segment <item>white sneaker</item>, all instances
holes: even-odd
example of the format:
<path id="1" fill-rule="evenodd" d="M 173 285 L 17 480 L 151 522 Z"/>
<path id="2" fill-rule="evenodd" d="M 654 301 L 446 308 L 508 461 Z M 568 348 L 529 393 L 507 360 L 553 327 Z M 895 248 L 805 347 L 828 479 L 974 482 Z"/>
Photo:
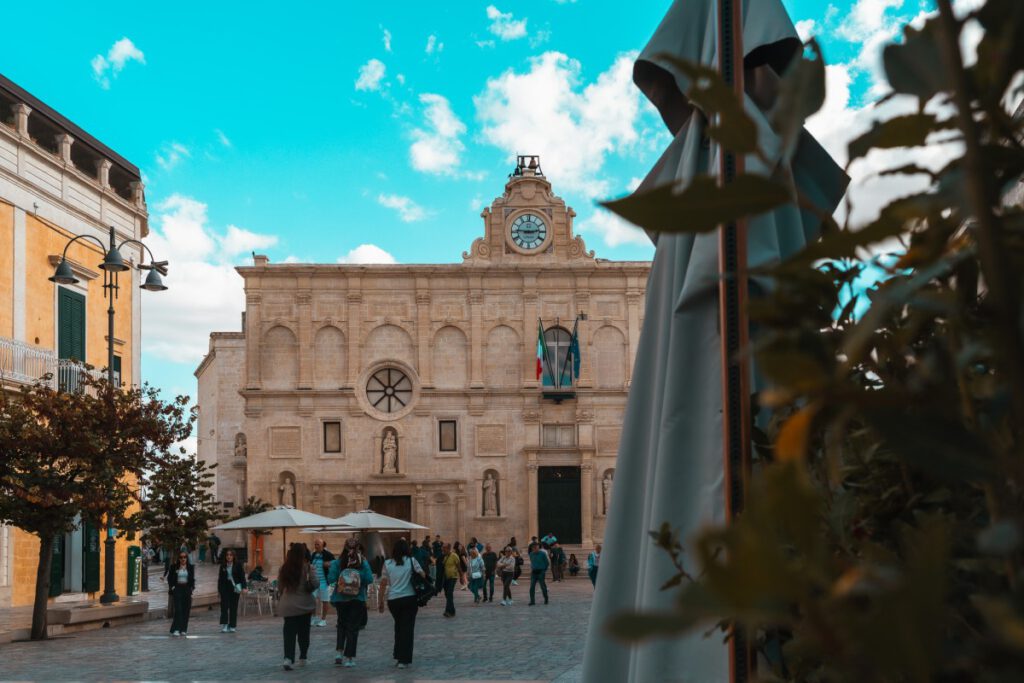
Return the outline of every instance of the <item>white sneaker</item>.
<path id="1" fill-rule="evenodd" d="M 397 669 L 406 669 L 407 667 L 407 665 L 403 663 L 399 663 L 397 666 Z"/>
<path id="2" fill-rule="evenodd" d="M 511 585 L 518 585 L 518 582 L 515 580 L 513 580 Z"/>
<path id="3" fill-rule="evenodd" d="M 345 667 L 351 668 L 356 667 L 356 662 L 354 658 L 348 658 L 350 659 L 346 659 L 343 665 Z"/>
<path id="4" fill-rule="evenodd" d="M 319 622 L 319 626 L 321 627 L 325 627 L 329 624 L 328 623 L 325 619 L 321 619 Z"/>
<path id="5" fill-rule="evenodd" d="M 344 666 L 345 661 L 342 655 L 340 653 L 335 655 L 334 661 L 335 665 L 339 665 Z"/>
<path id="6" fill-rule="evenodd" d="M 226 625 L 222 625 L 221 631 L 222 633 L 226 633 L 230 632 L 229 626 L 225 624 Z"/>
<path id="7" fill-rule="evenodd" d="M 284 670 L 288 670 L 288 671 L 292 670 L 293 666 L 293 661 L 289 659 L 284 657 L 282 665 Z"/>
<path id="8" fill-rule="evenodd" d="M 187 637 L 187 633 L 186 631 L 182 631 L 178 633 L 180 634 L 179 635 L 183 637 Z"/>
<path id="9" fill-rule="evenodd" d="M 177 637 L 181 635 L 182 634 L 178 631 L 171 631 L 170 634 L 170 636 L 175 637 Z"/>
<path id="10" fill-rule="evenodd" d="M 237 629 L 234 627 L 229 627 L 228 630 L 231 633 L 235 633 Z"/>

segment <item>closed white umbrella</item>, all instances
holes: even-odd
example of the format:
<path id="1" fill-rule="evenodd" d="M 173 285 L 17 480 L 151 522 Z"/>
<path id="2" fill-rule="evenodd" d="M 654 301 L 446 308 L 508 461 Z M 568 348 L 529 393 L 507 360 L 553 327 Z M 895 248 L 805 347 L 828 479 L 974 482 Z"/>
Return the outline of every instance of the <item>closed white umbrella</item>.
<path id="1" fill-rule="evenodd" d="M 297 509 L 291 506 L 278 506 L 274 509 L 237 519 L 214 527 L 215 530 L 227 531 L 233 530 L 270 529 L 281 529 L 283 538 L 283 553 L 287 552 L 286 529 L 329 525 L 340 528 L 346 526 L 342 522 L 317 514 Z"/>

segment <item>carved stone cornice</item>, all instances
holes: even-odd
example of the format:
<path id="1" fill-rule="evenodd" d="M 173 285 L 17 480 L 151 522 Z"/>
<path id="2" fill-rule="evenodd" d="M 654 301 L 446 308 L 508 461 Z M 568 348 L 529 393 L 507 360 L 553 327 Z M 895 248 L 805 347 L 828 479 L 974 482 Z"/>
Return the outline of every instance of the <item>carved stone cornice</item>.
<path id="1" fill-rule="evenodd" d="M 358 292 L 349 292 L 346 296 L 347 302 L 350 304 L 361 304 L 363 300 L 362 294 Z"/>
<path id="2" fill-rule="evenodd" d="M 248 293 L 246 296 L 246 302 L 247 306 L 258 305 L 262 302 L 262 295 L 259 293 Z"/>
<path id="3" fill-rule="evenodd" d="M 295 296 L 295 300 L 298 305 L 310 305 L 312 300 L 312 296 L 311 292 L 307 290 L 296 292 Z"/>

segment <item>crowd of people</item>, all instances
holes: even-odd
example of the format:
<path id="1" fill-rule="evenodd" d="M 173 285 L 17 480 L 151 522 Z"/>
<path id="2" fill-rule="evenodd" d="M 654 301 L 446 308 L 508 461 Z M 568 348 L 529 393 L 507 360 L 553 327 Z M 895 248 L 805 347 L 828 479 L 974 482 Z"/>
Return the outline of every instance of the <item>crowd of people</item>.
<path id="1" fill-rule="evenodd" d="M 513 592 L 529 560 L 529 606 L 537 605 L 537 587 L 544 604 L 549 604 L 548 570 L 554 583 L 563 581 L 566 569 L 574 577 L 582 570 L 575 554 L 567 555 L 555 537 L 550 534 L 540 539 L 533 537 L 523 553 L 514 536 L 499 550 L 472 537 L 467 544 L 443 542 L 439 535 L 410 542 L 403 538 L 395 542 L 388 557 L 375 570 L 357 538 L 349 538 L 337 556 L 329 552 L 323 539 L 315 539 L 312 551 L 303 543 L 291 543 L 274 584 L 279 616 L 283 618 L 284 670 L 305 666 L 309 652 L 311 627 L 327 627 L 327 612 L 332 606 L 337 615 L 334 664 L 344 667 L 356 667 L 359 633 L 368 624 L 368 592 L 372 590 L 381 614 L 387 607 L 394 620 L 393 660 L 401 670 L 412 664 L 417 612 L 434 596 L 444 595 L 443 615 L 448 619 L 456 617 L 455 594 L 458 589 L 472 592 L 474 606 L 494 602 L 496 581 L 501 579 L 501 606 L 513 606 Z M 233 549 L 212 555 L 219 560 L 218 583 L 221 633 L 236 632 L 239 600 L 253 582 L 267 580 L 258 566 L 247 576 Z M 191 599 L 195 586 L 195 567 L 186 548 L 181 549 L 173 563 L 168 557 L 164 572 L 173 605 L 172 636 L 187 636 Z M 599 544 L 587 559 L 588 576 L 596 586 L 602 548 Z"/>

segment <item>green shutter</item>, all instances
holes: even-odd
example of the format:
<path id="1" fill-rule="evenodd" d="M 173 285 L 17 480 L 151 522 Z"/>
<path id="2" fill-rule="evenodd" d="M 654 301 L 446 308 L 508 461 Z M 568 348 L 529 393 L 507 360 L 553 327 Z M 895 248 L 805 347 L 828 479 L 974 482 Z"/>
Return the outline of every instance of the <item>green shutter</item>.
<path id="1" fill-rule="evenodd" d="M 62 532 L 54 541 L 52 553 L 52 561 L 50 575 L 49 597 L 55 597 L 61 595 L 63 591 L 65 552 L 65 537 Z"/>
<path id="2" fill-rule="evenodd" d="M 85 310 L 86 300 L 84 295 L 65 288 L 61 287 L 58 290 L 58 354 L 61 359 L 72 358 L 84 361 L 86 357 L 86 333 Z"/>
<path id="3" fill-rule="evenodd" d="M 88 522 L 83 522 L 83 541 L 82 570 L 83 592 L 95 592 L 100 590 L 100 554 L 101 550 L 100 531 L 97 527 Z"/>

